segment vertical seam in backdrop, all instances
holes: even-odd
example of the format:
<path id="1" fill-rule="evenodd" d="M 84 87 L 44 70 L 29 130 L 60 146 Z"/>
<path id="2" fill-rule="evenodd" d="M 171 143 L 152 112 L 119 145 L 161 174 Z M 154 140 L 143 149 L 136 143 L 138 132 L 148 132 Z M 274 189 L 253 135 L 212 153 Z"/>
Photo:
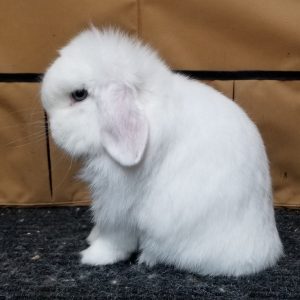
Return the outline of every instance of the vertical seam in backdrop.
<path id="1" fill-rule="evenodd" d="M 141 30 L 142 32 L 141 23 L 141 5 L 140 0 L 136 0 L 137 12 L 137 34 L 138 38 L 141 38 Z"/>
<path id="2" fill-rule="evenodd" d="M 233 80 L 232 83 L 232 100 L 235 101 L 236 100 L 235 97 L 235 86 L 236 80 Z"/>
<path id="3" fill-rule="evenodd" d="M 52 164 L 50 150 L 50 134 L 49 130 L 48 117 L 45 111 L 44 112 L 44 123 L 45 127 L 46 143 L 47 154 L 48 172 L 48 177 L 50 192 L 50 197 L 51 203 L 53 200 L 53 191 L 52 172 Z"/>

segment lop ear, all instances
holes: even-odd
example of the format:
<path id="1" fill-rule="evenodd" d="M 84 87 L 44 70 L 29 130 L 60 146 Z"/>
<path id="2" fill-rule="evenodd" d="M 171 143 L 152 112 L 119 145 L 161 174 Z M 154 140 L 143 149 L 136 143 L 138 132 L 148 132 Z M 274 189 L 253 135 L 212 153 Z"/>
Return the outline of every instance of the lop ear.
<path id="1" fill-rule="evenodd" d="M 143 112 L 138 106 L 135 90 L 125 85 L 112 83 L 103 88 L 101 95 L 101 99 L 99 104 L 101 109 L 101 134 L 103 141 L 103 146 L 110 156 L 119 163 L 124 166 L 132 166 L 140 162 L 146 147 L 148 136 L 148 123 Z"/>

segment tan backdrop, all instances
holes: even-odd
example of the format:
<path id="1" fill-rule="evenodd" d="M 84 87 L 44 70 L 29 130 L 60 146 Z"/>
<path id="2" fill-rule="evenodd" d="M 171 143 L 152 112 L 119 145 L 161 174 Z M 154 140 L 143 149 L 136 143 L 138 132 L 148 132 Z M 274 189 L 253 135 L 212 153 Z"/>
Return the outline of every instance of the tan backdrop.
<path id="1" fill-rule="evenodd" d="M 300 1 L 288 0 L 222 0 L 184 0 L 54 0 L 50 1 L 30 0 L 0 0 L 0 73 L 43 73 L 49 64 L 56 56 L 57 52 L 73 35 L 86 28 L 92 23 L 96 26 L 117 25 L 131 34 L 138 36 L 157 49 L 161 55 L 172 68 L 183 70 L 264 70 L 295 71 L 300 70 Z M 86 204 L 90 201 L 87 188 L 73 177 L 80 164 L 71 160 L 55 146 L 48 136 L 44 113 L 39 103 L 39 83 L 0 82 L 0 205 L 73 205 Z M 270 161 L 276 206 L 300 207 L 300 81 L 251 80 L 217 81 L 208 82 L 238 103 L 245 109 L 258 126 L 265 141 Z"/>

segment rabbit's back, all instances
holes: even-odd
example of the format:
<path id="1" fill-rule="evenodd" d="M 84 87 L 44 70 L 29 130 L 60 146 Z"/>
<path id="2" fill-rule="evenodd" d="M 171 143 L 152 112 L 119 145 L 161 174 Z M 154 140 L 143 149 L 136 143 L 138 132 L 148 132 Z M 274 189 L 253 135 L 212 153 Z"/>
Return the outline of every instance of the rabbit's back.
<path id="1" fill-rule="evenodd" d="M 153 178 L 138 215 L 138 222 L 145 233 L 143 241 L 147 248 L 153 249 L 157 260 L 177 265 L 183 268 L 207 274 L 224 274 L 237 275 L 255 272 L 273 264 L 281 254 L 282 248 L 275 224 L 272 198 L 271 183 L 267 158 L 263 142 L 256 127 L 244 112 L 234 102 L 207 86 L 175 75 L 174 94 L 169 101 L 173 101 L 174 109 L 172 117 L 176 121 L 173 125 L 171 144 L 166 156 L 160 163 L 158 172 Z"/>

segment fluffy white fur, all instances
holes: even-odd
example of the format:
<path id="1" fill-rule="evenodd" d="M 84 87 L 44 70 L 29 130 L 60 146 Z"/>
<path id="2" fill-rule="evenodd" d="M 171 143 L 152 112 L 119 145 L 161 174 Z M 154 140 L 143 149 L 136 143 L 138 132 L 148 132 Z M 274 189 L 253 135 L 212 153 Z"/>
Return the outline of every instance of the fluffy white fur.
<path id="1" fill-rule="evenodd" d="M 221 274 L 238 276 L 257 272 L 275 264 L 282 253 L 282 245 L 275 225 L 268 161 L 262 139 L 255 125 L 237 104 L 212 88 L 206 85 L 173 73 L 150 48 L 116 30 L 98 30 L 93 28 L 80 34 L 60 51 L 60 55 L 47 71 L 42 84 L 42 102 L 48 114 L 54 141 L 71 155 L 82 157 L 85 163 L 81 177 L 90 184 L 93 200 L 92 206 L 95 226 L 88 239 L 90 247 L 82 252 L 82 262 L 94 265 L 110 264 L 128 258 L 133 251 L 140 250 L 139 262 L 152 266 L 157 263 L 164 263 L 197 273 L 215 275 Z M 74 90 L 86 88 L 90 94 L 83 102 L 74 103 L 70 95 Z"/>

